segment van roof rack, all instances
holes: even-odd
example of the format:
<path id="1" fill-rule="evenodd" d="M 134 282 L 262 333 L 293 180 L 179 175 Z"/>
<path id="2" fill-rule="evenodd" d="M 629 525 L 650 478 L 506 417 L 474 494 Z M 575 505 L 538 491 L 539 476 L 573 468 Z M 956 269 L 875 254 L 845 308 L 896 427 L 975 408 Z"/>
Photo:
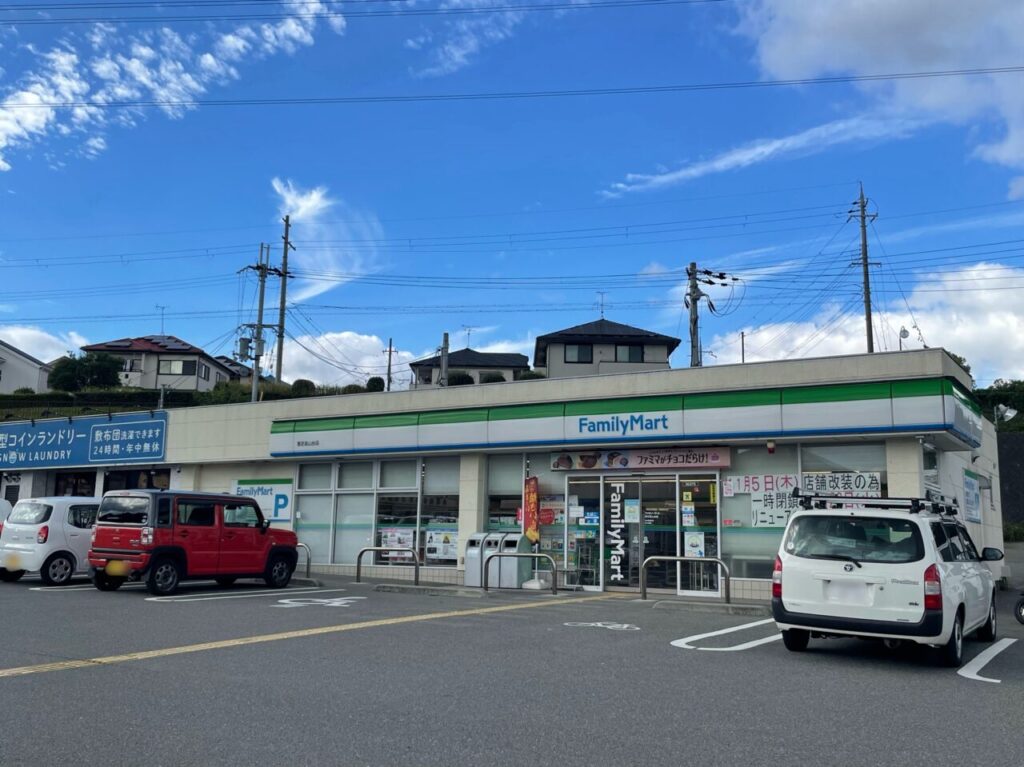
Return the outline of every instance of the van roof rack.
<path id="1" fill-rule="evenodd" d="M 958 515 L 958 506 L 956 500 L 949 502 L 943 497 L 937 501 L 929 499 L 915 498 L 885 498 L 861 496 L 834 496 L 810 494 L 801 494 L 798 486 L 793 492 L 793 497 L 798 499 L 801 509 L 823 509 L 830 508 L 829 504 L 853 504 L 865 508 L 895 510 L 905 509 L 912 514 L 922 511 L 953 516 Z"/>

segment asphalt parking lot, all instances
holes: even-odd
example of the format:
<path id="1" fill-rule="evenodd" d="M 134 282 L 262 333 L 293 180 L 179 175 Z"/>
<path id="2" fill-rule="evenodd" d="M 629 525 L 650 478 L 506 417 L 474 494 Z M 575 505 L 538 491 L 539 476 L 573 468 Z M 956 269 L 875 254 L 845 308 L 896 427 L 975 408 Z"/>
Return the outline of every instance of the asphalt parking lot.
<path id="1" fill-rule="evenodd" d="M 0 588 L 0 764 L 290 765 L 692 764 L 1019 764 L 1024 742 L 1024 642 L 968 643 L 964 673 L 934 666 L 929 653 L 919 648 L 894 649 L 856 640 L 815 640 L 806 654 L 788 653 L 765 616 L 693 611 L 670 603 L 640 602 L 632 595 L 501 593 L 479 598 L 384 592 L 345 578 L 324 578 L 324 586 L 271 591 L 257 583 L 224 590 L 212 584 L 189 584 L 173 597 L 153 599 L 138 585 L 102 594 L 81 580 L 66 589 L 48 589 L 29 579 Z M 1000 638 L 1024 640 L 1024 628 L 1009 615 L 1015 594 L 1000 593 Z"/>

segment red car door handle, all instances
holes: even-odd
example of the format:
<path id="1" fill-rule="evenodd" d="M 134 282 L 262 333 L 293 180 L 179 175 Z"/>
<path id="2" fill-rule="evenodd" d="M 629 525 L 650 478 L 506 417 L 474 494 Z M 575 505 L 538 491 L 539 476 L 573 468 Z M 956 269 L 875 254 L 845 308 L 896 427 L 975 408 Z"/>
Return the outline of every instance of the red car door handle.
<path id="1" fill-rule="evenodd" d="M 188 535 L 187 531 L 181 531 L 178 535 L 182 538 L 186 538 L 189 536 Z"/>

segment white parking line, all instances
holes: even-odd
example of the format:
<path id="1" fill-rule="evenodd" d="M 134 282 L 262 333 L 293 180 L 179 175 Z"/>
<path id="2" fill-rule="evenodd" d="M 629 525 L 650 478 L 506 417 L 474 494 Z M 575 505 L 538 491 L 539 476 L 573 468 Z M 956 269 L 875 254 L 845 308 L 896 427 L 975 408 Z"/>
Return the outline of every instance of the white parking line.
<path id="1" fill-rule="evenodd" d="M 280 597 L 283 593 L 292 594 L 306 594 L 345 591 L 345 589 L 332 589 L 304 588 L 302 589 L 290 589 L 284 592 L 280 589 L 240 592 L 192 593 L 187 593 L 167 596 L 149 597 L 144 601 L 165 602 L 193 602 L 260 597 L 276 595 Z"/>
<path id="2" fill-rule="evenodd" d="M 781 632 L 761 639 L 749 641 L 741 644 L 728 647 L 696 647 L 691 644 L 704 639 L 727 634 L 772 623 L 775 620 L 770 618 L 716 631 L 695 635 L 672 641 L 670 644 L 675 647 L 696 650 L 728 652 L 745 650 L 777 640 L 781 638 Z"/>
<path id="3" fill-rule="evenodd" d="M 1017 639 L 1011 638 L 1005 638 L 997 642 L 974 658 L 972 661 L 958 670 L 958 674 L 966 678 L 978 681 L 1000 684 L 1001 680 L 983 677 L 977 673 L 997 655 L 1017 641 Z"/>

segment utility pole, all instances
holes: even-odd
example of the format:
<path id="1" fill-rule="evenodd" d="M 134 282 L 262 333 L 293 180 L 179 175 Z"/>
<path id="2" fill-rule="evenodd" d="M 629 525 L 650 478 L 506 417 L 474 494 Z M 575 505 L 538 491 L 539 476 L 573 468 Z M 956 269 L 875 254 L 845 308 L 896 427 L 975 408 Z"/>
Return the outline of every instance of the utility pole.
<path id="1" fill-rule="evenodd" d="M 255 403 L 258 399 L 259 381 L 261 373 L 261 360 L 264 342 L 263 337 L 263 324 L 264 308 L 265 286 L 268 272 L 269 246 L 265 247 L 261 242 L 259 260 L 256 268 L 258 273 L 259 282 L 257 319 L 255 332 L 253 357 L 254 361 L 252 379 L 251 402 Z M 266 249 L 266 261 L 264 255 Z"/>
<path id="2" fill-rule="evenodd" d="M 741 330 L 741 364 L 745 362 L 745 332 Z"/>
<path id="3" fill-rule="evenodd" d="M 164 315 L 165 311 L 168 306 L 164 305 L 159 305 L 159 304 L 154 307 L 160 310 L 161 320 L 161 335 L 165 334 L 164 333 Z"/>
<path id="4" fill-rule="evenodd" d="M 392 383 L 392 361 L 393 349 L 392 338 L 389 338 L 389 345 L 386 354 L 388 355 L 386 383 L 386 391 L 390 392 Z"/>
<path id="5" fill-rule="evenodd" d="M 281 270 L 281 282 L 279 316 L 277 328 L 277 354 L 275 364 L 275 378 L 280 383 L 282 375 L 283 351 L 285 332 L 285 319 L 287 284 L 289 278 L 288 265 L 289 250 L 295 250 L 294 246 L 290 242 L 290 215 L 286 215 L 283 219 L 284 224 L 282 261 Z"/>
<path id="6" fill-rule="evenodd" d="M 599 301 L 600 313 L 600 318 L 602 319 L 604 318 L 605 300 L 606 291 L 596 291 L 600 297 Z"/>
<path id="7" fill-rule="evenodd" d="M 689 304 L 689 326 L 691 353 L 690 367 L 702 367 L 702 356 L 700 346 L 698 304 L 701 294 L 697 281 L 697 266 L 696 262 L 691 262 L 687 271 L 689 282 L 688 294 Z"/>
<path id="8" fill-rule="evenodd" d="M 438 387 L 447 387 L 448 371 L 449 337 L 447 331 L 443 335 L 440 357 L 440 371 L 438 381 Z"/>
<path id="9" fill-rule="evenodd" d="M 864 308 L 868 354 L 874 352 L 874 345 L 872 321 L 869 265 L 868 252 L 867 221 L 877 219 L 877 214 L 867 215 L 867 199 L 864 195 L 863 186 L 861 182 L 859 198 L 855 201 L 856 209 L 849 214 L 851 219 L 856 215 L 859 219 L 861 239 L 861 257 L 860 262 L 862 269 Z"/>

